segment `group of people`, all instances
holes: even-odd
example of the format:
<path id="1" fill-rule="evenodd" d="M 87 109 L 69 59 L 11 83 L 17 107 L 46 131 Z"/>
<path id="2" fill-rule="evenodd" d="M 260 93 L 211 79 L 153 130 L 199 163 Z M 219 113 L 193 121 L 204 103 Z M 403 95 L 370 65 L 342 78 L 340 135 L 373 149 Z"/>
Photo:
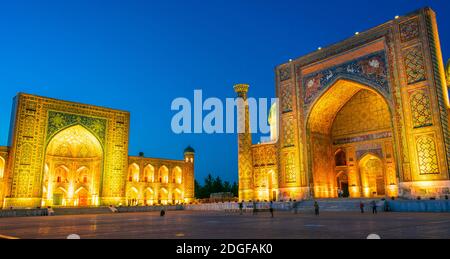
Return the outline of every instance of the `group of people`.
<path id="1" fill-rule="evenodd" d="M 273 201 L 270 201 L 269 206 L 269 211 L 271 215 L 272 219 L 274 216 L 274 214 Z M 257 202 L 253 201 L 253 215 L 256 215 L 258 211 L 257 204 Z M 241 216 L 243 213 L 244 201 L 243 201 L 239 203 L 239 209 Z"/>
<path id="2" fill-rule="evenodd" d="M 377 215 L 378 211 L 378 205 L 376 201 L 372 200 L 370 203 L 370 207 L 372 208 L 372 213 Z M 316 216 L 319 216 L 320 212 L 320 207 L 318 202 L 314 200 L 314 212 Z M 270 201 L 269 206 L 269 211 L 271 215 L 272 219 L 274 216 L 274 210 L 273 203 L 274 202 Z M 297 202 L 296 203 L 295 200 L 291 206 L 291 208 L 296 215 L 298 211 L 298 206 Z M 258 211 L 257 204 L 257 202 L 253 201 L 252 207 L 253 211 L 253 215 L 256 215 Z M 365 212 L 365 204 L 361 201 L 359 205 L 360 210 L 362 214 Z M 240 202 L 239 203 L 239 210 L 241 215 L 243 214 L 244 202 L 244 201 Z M 385 210 L 389 212 L 388 204 L 389 203 L 385 203 Z"/>

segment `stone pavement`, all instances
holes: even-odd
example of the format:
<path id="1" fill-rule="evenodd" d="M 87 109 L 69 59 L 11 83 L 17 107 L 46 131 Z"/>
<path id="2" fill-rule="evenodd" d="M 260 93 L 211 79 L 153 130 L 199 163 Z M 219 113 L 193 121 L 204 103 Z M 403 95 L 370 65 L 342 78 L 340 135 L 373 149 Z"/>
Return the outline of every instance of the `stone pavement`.
<path id="1" fill-rule="evenodd" d="M 321 239 L 328 238 L 351 238 L 364 239 L 370 234 L 376 234 L 384 238 L 392 239 L 403 238 L 450 238 L 450 214 L 446 213 L 439 214 L 423 213 L 383 213 L 376 215 L 366 213 L 362 215 L 356 212 L 324 212 L 318 217 L 307 213 L 295 214 L 288 212 L 275 212 L 275 218 L 270 218 L 270 214 L 266 212 L 253 216 L 249 213 L 242 215 L 234 213 L 199 211 L 169 211 L 165 217 L 160 217 L 157 212 L 64 216 L 12 218 L 0 218 L 0 237 L 35 238 L 65 238 L 71 234 L 76 234 L 83 238 L 110 238 L 114 239 L 127 238 L 139 239 L 145 238 L 222 239 L 251 239 L 257 238 L 266 239 L 298 238 L 302 239 L 307 238 Z"/>

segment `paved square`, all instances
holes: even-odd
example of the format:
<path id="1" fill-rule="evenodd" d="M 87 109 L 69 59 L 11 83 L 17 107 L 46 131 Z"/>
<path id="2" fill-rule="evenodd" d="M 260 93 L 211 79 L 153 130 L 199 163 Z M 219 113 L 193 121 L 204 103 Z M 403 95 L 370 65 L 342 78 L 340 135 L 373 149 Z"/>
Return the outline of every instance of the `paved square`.
<path id="1" fill-rule="evenodd" d="M 266 212 L 254 216 L 250 214 L 240 215 L 236 213 L 193 211 L 169 211 L 165 217 L 160 217 L 158 212 L 90 215 L 39 217 L 15 218 L 0 218 L 0 235 L 21 238 L 66 238 L 71 234 L 77 234 L 84 238 L 131 238 L 135 239 L 144 238 L 167 238 L 171 239 L 182 238 L 214 239 L 291 238 L 350 238 L 365 239 L 370 234 L 377 234 L 384 238 L 450 238 L 450 214 L 408 213 L 382 213 L 375 215 L 367 213 L 362 215 L 354 212 L 324 212 L 318 217 L 306 213 L 296 214 L 285 212 L 279 212 L 275 214 L 275 218 L 270 218 L 270 214 Z"/>

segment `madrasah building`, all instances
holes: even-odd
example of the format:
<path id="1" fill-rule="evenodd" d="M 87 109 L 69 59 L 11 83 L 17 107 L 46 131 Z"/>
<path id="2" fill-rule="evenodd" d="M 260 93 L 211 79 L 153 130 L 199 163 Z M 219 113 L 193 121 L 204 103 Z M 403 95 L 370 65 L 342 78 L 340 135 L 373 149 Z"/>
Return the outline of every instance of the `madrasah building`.
<path id="1" fill-rule="evenodd" d="M 30 208 L 42 206 L 83 206 L 136 205 L 169 204 L 188 203 L 194 200 L 194 149 L 189 147 L 184 150 L 183 160 L 159 159 L 128 155 L 130 113 L 123 111 L 19 93 L 14 99 L 11 120 L 9 142 L 8 147 L 0 147 L 0 208 Z"/>
<path id="2" fill-rule="evenodd" d="M 326 48 L 320 48 L 314 52 L 276 67 L 276 95 L 279 99 L 278 115 L 270 118 L 271 128 L 278 129 L 278 138 L 273 137 L 271 142 L 253 145 L 250 132 L 238 134 L 239 200 L 282 200 L 310 198 L 335 198 L 340 193 L 345 197 L 357 198 L 366 197 L 442 198 L 450 193 L 450 166 L 449 98 L 447 86 L 450 82 L 450 67 L 444 68 L 435 14 L 430 8 L 424 8 L 404 16 L 397 16 L 392 20 Z M 234 89 L 237 95 L 247 99 L 249 85 L 236 85 Z M 246 108 L 246 120 L 249 124 L 249 114 Z"/>

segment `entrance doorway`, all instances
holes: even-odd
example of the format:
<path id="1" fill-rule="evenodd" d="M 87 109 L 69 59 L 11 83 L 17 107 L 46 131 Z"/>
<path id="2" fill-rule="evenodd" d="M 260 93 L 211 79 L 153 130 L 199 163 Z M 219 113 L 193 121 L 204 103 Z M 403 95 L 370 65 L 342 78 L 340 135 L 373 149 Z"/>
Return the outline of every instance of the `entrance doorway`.
<path id="1" fill-rule="evenodd" d="M 341 195 L 339 195 L 343 198 L 348 198 L 350 195 L 349 190 L 349 186 L 348 177 L 347 173 L 342 172 L 338 174 L 337 179 L 337 184 L 338 188 L 341 192 Z"/>
<path id="2" fill-rule="evenodd" d="M 359 163 L 360 165 L 361 180 L 365 197 L 383 196 L 386 194 L 385 187 L 386 186 L 384 172 L 384 168 L 382 160 L 377 156 L 372 154 L 368 154 L 363 157 Z"/>

